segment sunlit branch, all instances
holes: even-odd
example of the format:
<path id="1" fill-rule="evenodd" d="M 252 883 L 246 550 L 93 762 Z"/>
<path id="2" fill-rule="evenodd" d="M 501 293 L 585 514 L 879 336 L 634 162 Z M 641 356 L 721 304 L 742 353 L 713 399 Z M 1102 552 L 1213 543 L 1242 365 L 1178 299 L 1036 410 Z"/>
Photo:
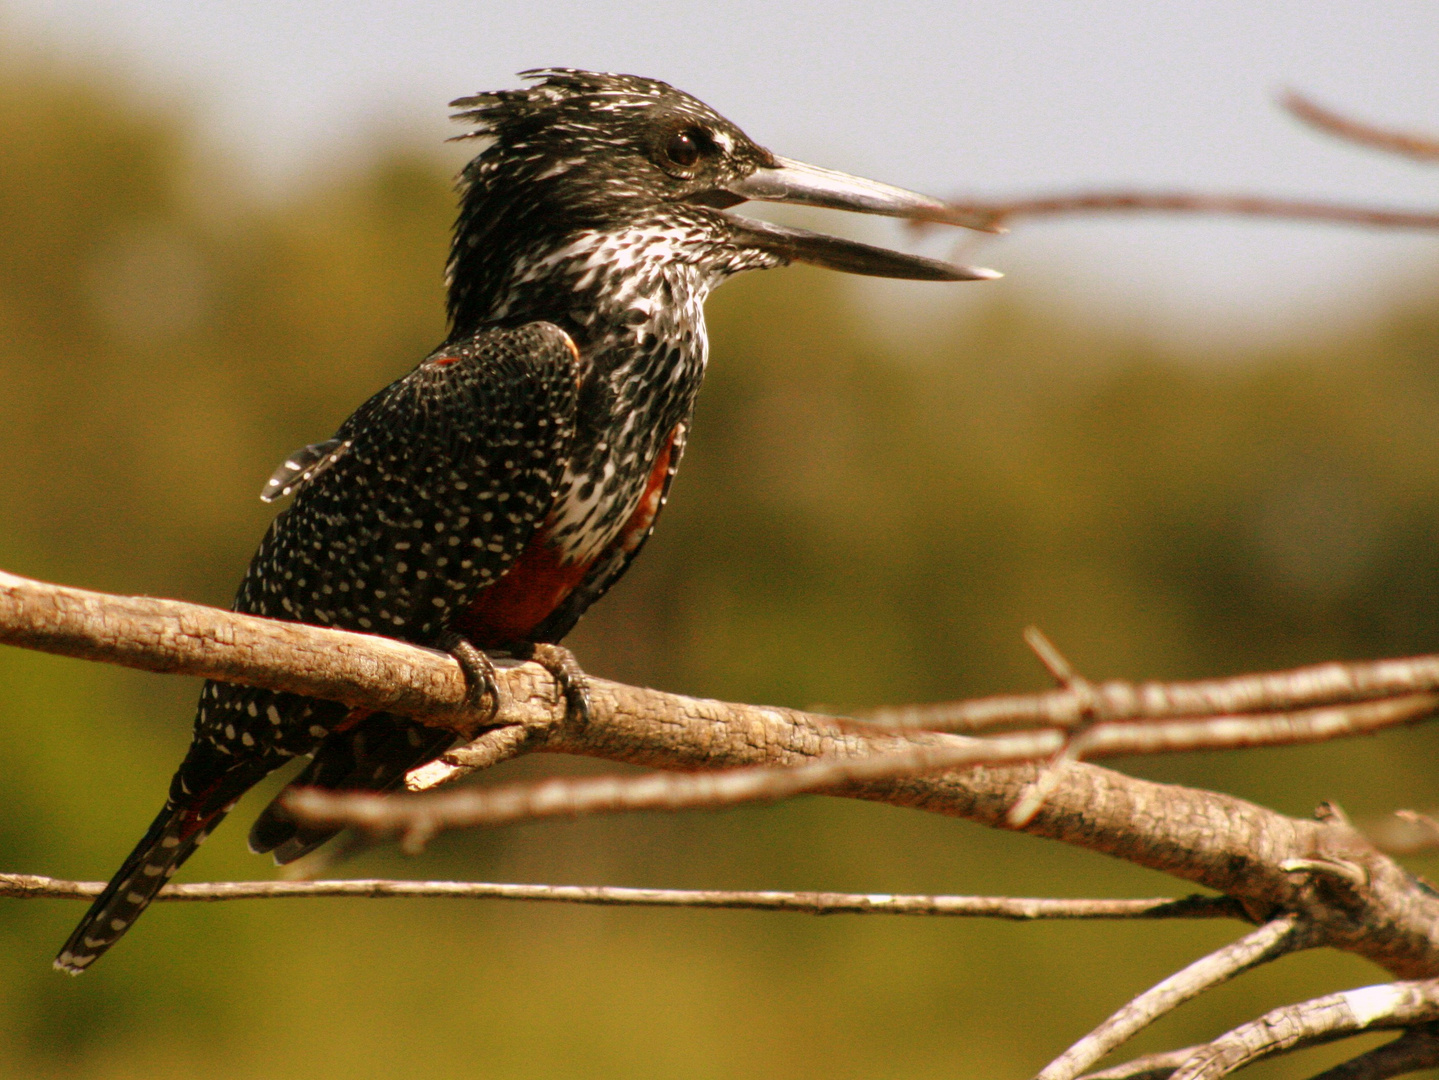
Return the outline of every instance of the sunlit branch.
<path id="1" fill-rule="evenodd" d="M 1191 1046 L 1175 1050 L 1142 1056 L 1111 1068 L 1083 1074 L 1078 1080 L 1165 1080 L 1201 1047 Z"/>
<path id="2" fill-rule="evenodd" d="M 835 794 L 966 818 L 991 827 L 1010 827 L 1006 815 L 1036 775 L 1035 765 L 993 763 L 995 759 L 1048 758 L 1074 733 L 1072 725 L 978 739 L 847 726 L 833 718 L 793 710 L 692 698 L 591 678 L 591 710 L 585 723 L 570 721 L 551 677 L 535 664 L 501 666 L 503 736 L 487 732 L 474 749 L 483 762 L 523 750 L 577 754 L 665 770 L 678 779 L 763 769 L 793 785 L 795 767 L 820 766 L 818 777 Z M 1308 820 L 1282 815 L 1225 794 L 1159 784 L 1077 762 L 1069 764 L 1025 832 L 1127 860 L 1236 898 L 1255 920 L 1297 910 L 1324 928 L 1325 944 L 1368 958 L 1401 979 L 1439 976 L 1439 899 L 1338 819 Z M 0 581 L 0 640 L 153 670 L 206 675 L 326 696 L 358 706 L 411 711 L 461 731 L 478 720 L 459 709 L 465 693 L 462 673 L 452 657 L 396 641 L 244 616 L 195 605 L 85 593 L 5 575 Z M 1368 686 L 1368 697 L 1407 696 L 1432 692 L 1439 659 L 1431 657 L 1380 665 L 1330 666 L 1338 678 L 1294 682 L 1294 673 L 1250 677 L 1252 686 L 1287 689 L 1303 701 L 1315 688 Z M 1429 701 L 1369 701 L 1341 709 L 1338 724 L 1311 724 L 1305 738 L 1402 722 L 1431 707 Z M 1134 738 L 1189 748 L 1236 745 L 1232 731 L 1202 714 L 1173 728 L 1134 720 Z M 1122 723 L 1095 725 L 1090 752 L 1128 752 Z M 1193 684 L 1146 687 L 1146 702 L 1185 706 L 1197 701 Z M 1053 694 L 1011 699 L 1019 716 L 1041 715 L 1054 704 Z M 1260 732 L 1266 746 L 1296 741 L 1287 716 Z M 721 779 L 722 784 L 754 785 L 752 776 Z M 984 768 L 945 767 L 942 763 L 991 762 Z M 1255 744 L 1254 732 L 1245 729 L 1240 745 Z"/>
<path id="3" fill-rule="evenodd" d="M 1238 1027 L 1199 1049 L 1172 1075 L 1171 1080 L 1215 1080 L 1245 1066 L 1275 1055 L 1364 1032 L 1407 1027 L 1439 1019 L 1439 979 L 1416 982 L 1401 982 L 1356 989 L 1273 1010 L 1258 1019 Z"/>
<path id="4" fill-rule="evenodd" d="M 600 906 L 642 906 L 763 910 L 818 914 L 873 914 L 997 918 L 1016 921 L 1071 920 L 1245 918 L 1241 905 L 1229 898 L 1196 895 L 1180 898 L 1107 899 L 1068 899 L 777 891 L 685 890 L 593 886 L 366 879 L 354 880 L 224 882 L 166 885 L 157 898 L 162 901 L 208 902 L 249 899 L 333 898 L 448 898 L 556 902 Z M 0 898 L 91 900 L 103 890 L 104 882 L 78 882 L 33 875 L 0 873 Z"/>
<path id="5" fill-rule="evenodd" d="M 1138 996 L 1054 1060 L 1039 1073 L 1036 1080 L 1074 1080 L 1090 1066 L 1134 1036 L 1138 1032 L 1184 1002 L 1254 967 L 1311 944 L 1313 940 L 1296 915 L 1284 915 L 1265 924 L 1244 937 L 1196 961 Z"/>
<path id="6" fill-rule="evenodd" d="M 1367 733 L 1428 718 L 1439 709 L 1439 695 L 1423 694 L 1382 701 L 1266 716 L 1233 716 L 1191 720 L 1099 724 L 1072 739 L 1059 729 L 1014 733 L 948 744 L 919 744 L 872 756 L 823 759 L 789 768 L 769 766 L 697 773 L 659 773 L 559 779 L 422 795 L 349 794 L 310 789 L 292 792 L 286 804 L 297 817 L 318 824 L 356 827 L 376 835 L 401 834 L 408 850 L 420 850 L 434 834 L 448 829 L 503 825 L 525 820 L 631 811 L 709 809 L 759 801 L 772 801 L 844 785 L 911 776 L 941 769 L 1048 759 L 1056 764 L 1027 788 L 1021 802 L 1037 791 L 1049 795 L 1067 761 L 1139 754 L 1302 744 Z M 1023 826 L 1038 808 L 1037 802 L 1023 820 L 1010 822 Z"/>

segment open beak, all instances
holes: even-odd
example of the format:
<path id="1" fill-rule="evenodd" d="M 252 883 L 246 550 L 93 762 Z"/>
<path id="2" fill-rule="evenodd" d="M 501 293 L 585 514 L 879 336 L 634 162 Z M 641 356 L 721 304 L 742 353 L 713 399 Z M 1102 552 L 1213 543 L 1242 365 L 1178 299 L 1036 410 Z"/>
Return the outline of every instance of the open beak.
<path id="1" fill-rule="evenodd" d="M 737 198 L 789 203 L 920 220 L 982 227 L 958 217 L 942 202 L 914 192 L 776 156 L 774 165 L 758 168 L 748 176 L 725 186 L 725 191 Z M 897 252 L 805 230 L 732 216 L 742 242 L 784 257 L 850 273 L 922 280 L 988 280 L 1003 276 L 999 272 L 983 268 L 966 267 Z"/>

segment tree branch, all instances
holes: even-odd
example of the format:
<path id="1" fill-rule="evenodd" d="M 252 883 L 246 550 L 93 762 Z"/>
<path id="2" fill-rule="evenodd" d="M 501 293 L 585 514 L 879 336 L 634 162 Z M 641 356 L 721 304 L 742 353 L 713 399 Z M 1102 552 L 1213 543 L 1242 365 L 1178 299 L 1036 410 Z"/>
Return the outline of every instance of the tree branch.
<path id="1" fill-rule="evenodd" d="M 1102 212 L 1167 212 L 1248 216 L 1388 228 L 1439 229 L 1439 212 L 1356 206 L 1325 201 L 1295 199 L 1239 194 L 1208 194 L 1192 192 L 1147 192 L 1119 189 L 1002 200 L 951 199 L 946 205 L 956 223 L 991 232 L 1003 232 L 1015 218 Z"/>
<path id="2" fill-rule="evenodd" d="M 1369 958 L 1402 979 L 1439 975 L 1439 900 L 1342 821 L 1293 819 L 1226 795 L 1141 781 L 1082 762 L 1071 764 L 1024 831 L 1135 862 L 1234 897 L 1257 919 L 1281 910 L 1300 913 L 1324 943 Z M 403 709 L 462 728 L 475 721 L 460 709 L 465 687 L 457 664 L 448 656 L 385 639 L 253 618 L 174 602 L 107 597 L 7 576 L 0 578 L 0 640 L 163 671 L 181 671 L 298 690 L 372 708 Z M 593 679 L 589 723 L 569 723 L 551 677 L 533 664 L 502 668 L 503 723 L 525 729 L 527 749 L 578 754 L 673 770 L 730 769 L 866 759 L 903 753 L 977 755 L 976 740 L 950 735 L 847 730 L 833 719 L 794 710 L 706 701 Z M 992 765 L 844 784 L 828 792 L 917 808 L 1007 829 L 1006 814 L 1037 774 L 1034 765 Z M 1439 659 L 1431 657 L 1385 665 L 1334 665 L 1351 685 L 1363 684 L 1378 669 L 1404 672 L 1402 697 L 1439 669 Z M 1192 702 L 1191 683 L 1158 689 L 1159 700 Z M 1064 733 L 1053 729 L 1021 737 L 1047 736 L 1034 750 L 1052 754 Z M 1035 715 L 1052 694 L 1017 701 L 1020 714 Z M 1258 685 L 1284 684 L 1293 674 L 1250 677 Z"/>
<path id="3" fill-rule="evenodd" d="M 1439 1019 L 1439 979 L 1364 987 L 1277 1009 L 1254 1021 L 1244 1024 L 1202 1047 L 1172 1074 L 1171 1080 L 1215 1080 L 1261 1059 L 1367 1031 L 1407 1027 Z"/>
<path id="4" fill-rule="evenodd" d="M 1432 136 L 1377 127 L 1345 116 L 1319 104 L 1298 92 L 1290 90 L 1285 92 L 1280 99 L 1282 106 L 1297 118 L 1319 130 L 1349 142 L 1427 162 L 1439 161 L 1439 140 Z"/>
<path id="5" fill-rule="evenodd" d="M 871 914 L 997 918 L 1016 921 L 1058 920 L 1246 918 L 1241 906 L 1230 898 L 1193 895 L 1181 898 L 1112 899 L 1070 899 L 773 891 L 683 890 L 592 886 L 365 879 L 355 880 L 227 882 L 165 885 L 157 900 L 203 902 L 251 899 L 334 898 L 446 898 L 557 902 L 604 906 L 653 906 L 783 911 L 813 914 Z M 92 900 L 104 890 L 104 882 L 76 882 L 35 875 L 0 873 L 0 898 Z"/>
<path id="6" fill-rule="evenodd" d="M 1425 695 L 1276 716 L 1214 718 L 1205 720 L 1097 725 L 1071 740 L 1054 730 L 1008 734 L 944 745 L 919 744 L 862 757 L 833 757 L 788 767 L 767 766 L 679 775 L 659 773 L 549 780 L 420 796 L 300 790 L 287 795 L 287 808 L 300 819 L 317 825 L 354 827 L 375 835 L 400 834 L 409 853 L 419 852 L 434 835 L 445 830 L 509 824 L 519 821 L 626 811 L 710 809 L 758 801 L 772 801 L 849 784 L 915 776 L 945 768 L 1039 760 L 1047 762 L 1010 811 L 1009 825 L 1023 828 L 1060 781 L 1064 766 L 1079 759 L 1151 753 L 1309 743 L 1362 733 L 1428 718 L 1439 709 L 1439 695 Z"/>
<path id="7" fill-rule="evenodd" d="M 1250 969 L 1313 943 L 1299 917 L 1285 915 L 1261 926 L 1244 937 L 1196 961 L 1138 996 L 1054 1060 L 1037 1075 L 1036 1080 L 1074 1080 L 1085 1070 L 1159 1018 L 1204 991 L 1221 984 Z"/>

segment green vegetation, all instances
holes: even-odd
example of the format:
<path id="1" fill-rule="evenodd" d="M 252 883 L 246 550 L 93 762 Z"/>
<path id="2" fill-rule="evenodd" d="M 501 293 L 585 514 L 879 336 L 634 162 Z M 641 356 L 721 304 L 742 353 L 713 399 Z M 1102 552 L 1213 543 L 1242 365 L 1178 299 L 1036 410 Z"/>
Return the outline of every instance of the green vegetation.
<path id="1" fill-rule="evenodd" d="M 585 666 L 605 676 L 734 699 L 844 708 L 1041 686 L 1017 633 L 1036 621 L 1092 676 L 1198 676 L 1317 660 L 1439 650 L 1439 305 L 1389 312 L 1314 347 L 1185 364 L 1150 342 L 1080 326 L 1012 297 L 912 341 L 869 333 L 836 277 L 787 270 L 728 285 L 710 306 L 715 352 L 688 460 L 651 550 L 571 640 Z M 0 901 L 0 1074 L 42 1077 L 865 1077 L 1024 1077 L 1138 987 L 1235 932 L 1231 925 L 1034 926 L 703 912 L 607 911 L 460 903 L 331 901 L 160 907 L 91 975 L 69 981 L 48 964 L 82 907 L 74 903 Z M 225 604 L 271 512 L 255 497 L 274 463 L 298 445 L 325 437 L 356 403 L 423 356 L 443 332 L 440 272 L 453 200 L 439 164 L 397 152 L 267 201 L 203 162 L 188 123 L 101 75 L 48 76 L 12 62 L 0 82 L 0 568 L 72 584 Z M 1178 893 L 1178 882 L 1053 845 L 894 809 L 810 797 L 779 807 L 527 826 L 446 839 L 421 859 L 373 852 L 346 867 L 355 874 L 649 885 L 1113 895 Z M 4 649 L 0 654 L 0 867 L 90 879 L 107 877 L 151 817 L 188 739 L 195 684 Z M 1129 763 L 1146 774 L 1228 790 L 1295 814 L 1333 797 L 1358 816 L 1439 803 L 1433 729 L 1313 749 Z M 1137 1052 L 1195 1041 L 1273 1004 L 1379 977 L 1348 956 L 1290 959 L 1181 1011 L 1134 1047 Z M 274 787 L 254 793 L 183 874 L 186 880 L 267 876 L 273 868 L 243 851 L 244 826 Z M 1301 1077 L 1344 1050 L 1289 1058 L 1261 1075 Z M 505 774 L 594 764 L 526 760 Z"/>

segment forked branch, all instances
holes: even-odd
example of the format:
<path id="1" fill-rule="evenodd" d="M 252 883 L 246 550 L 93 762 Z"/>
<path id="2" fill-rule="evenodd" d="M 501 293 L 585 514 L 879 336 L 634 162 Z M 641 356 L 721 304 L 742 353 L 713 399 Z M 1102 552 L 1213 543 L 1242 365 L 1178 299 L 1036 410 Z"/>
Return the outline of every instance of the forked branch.
<path id="1" fill-rule="evenodd" d="M 1186 1001 L 1255 967 L 1313 943 L 1314 937 L 1296 915 L 1284 915 L 1269 922 L 1242 938 L 1196 961 L 1135 998 L 1044 1068 L 1035 1080 L 1074 1080 L 1088 1068 L 1158 1019 Z"/>
<path id="2" fill-rule="evenodd" d="M 826 792 L 958 816 L 1008 829 L 1007 813 L 1037 775 L 1035 765 L 992 762 L 1051 756 L 1066 738 L 1064 724 L 977 740 L 948 734 L 867 729 L 795 710 L 700 700 L 593 679 L 589 722 L 570 724 L 550 676 L 532 664 L 500 671 L 506 700 L 499 730 L 519 728 L 524 737 L 484 752 L 490 756 L 521 750 L 580 754 L 694 774 L 665 778 L 708 785 L 720 780 L 698 770 L 743 769 L 788 772 L 815 767 Z M 1257 920 L 1298 913 L 1322 943 L 1366 956 L 1400 978 L 1439 977 L 1439 900 L 1338 818 L 1306 822 L 1228 796 L 1138 780 L 1082 762 L 1071 763 L 1024 831 L 1126 859 L 1233 897 Z M 0 577 L 0 641 L 163 671 L 181 671 L 311 693 L 359 706 L 404 711 L 462 731 L 477 721 L 462 710 L 465 682 L 449 656 L 384 639 L 249 617 L 194 605 L 89 593 L 7 576 Z M 1426 697 L 1439 691 L 1439 657 L 1383 664 L 1326 666 L 1323 677 L 1295 672 L 1202 684 L 1130 687 L 1126 695 L 1143 709 L 1195 727 L 1181 744 L 1172 728 L 1154 746 L 1212 745 L 1228 726 L 1250 739 L 1249 719 L 1273 742 L 1295 741 L 1325 729 L 1320 716 L 1300 717 L 1294 732 L 1280 732 L 1277 716 L 1216 719 L 1192 707 L 1215 697 L 1271 703 L 1289 693 L 1305 713 L 1320 699 L 1340 703 L 1338 731 L 1411 719 L 1434 707 Z M 1072 693 L 1054 692 L 961 707 L 1030 723 L 1076 707 Z M 1150 738 L 1150 719 L 1115 726 L 1111 747 L 1134 746 L 1121 738 Z M 906 775 L 889 767 L 906 758 Z M 1093 688 L 1103 703 L 1107 686 Z"/>

